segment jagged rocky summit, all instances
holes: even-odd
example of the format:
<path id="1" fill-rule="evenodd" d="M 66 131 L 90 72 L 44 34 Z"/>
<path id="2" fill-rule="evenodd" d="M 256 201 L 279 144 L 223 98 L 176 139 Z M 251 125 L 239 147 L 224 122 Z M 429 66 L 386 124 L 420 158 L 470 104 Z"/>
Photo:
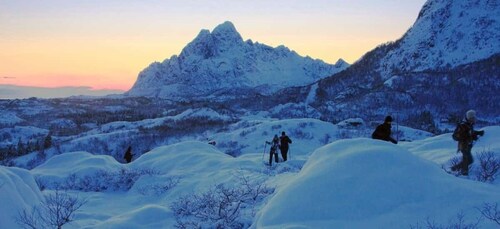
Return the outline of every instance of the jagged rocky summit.
<path id="1" fill-rule="evenodd" d="M 212 32 L 203 29 L 195 39 L 186 46 L 178 56 L 174 56 L 161 62 L 154 62 L 140 73 L 136 82 L 126 94 L 132 96 L 142 96 L 186 99 L 209 96 L 215 94 L 240 93 L 244 90 L 262 94 L 269 94 L 286 87 L 301 86 L 309 84 L 343 70 L 350 65 L 341 59 L 333 65 L 308 57 L 303 57 L 284 46 L 279 46 L 275 48 L 249 40 L 244 41 L 231 22 L 226 22 L 216 27 Z"/>

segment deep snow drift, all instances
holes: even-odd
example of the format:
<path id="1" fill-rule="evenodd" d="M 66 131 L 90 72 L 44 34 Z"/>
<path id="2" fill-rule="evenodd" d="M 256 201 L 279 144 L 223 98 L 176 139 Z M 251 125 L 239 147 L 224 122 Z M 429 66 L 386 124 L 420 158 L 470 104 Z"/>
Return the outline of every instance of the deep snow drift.
<path id="1" fill-rule="evenodd" d="M 289 227 L 328 228 L 332 226 L 343 228 L 370 228 L 377 224 L 376 228 L 404 228 L 430 216 L 446 222 L 461 210 L 476 216 L 480 213 L 471 210 L 485 202 L 493 202 L 500 199 L 500 194 L 497 187 L 450 176 L 433 163 L 417 157 L 401 147 L 385 142 L 368 139 L 356 139 L 354 140 L 342 140 L 316 150 L 311 156 L 300 173 L 276 194 L 262 210 L 256 224 L 256 228 L 282 228 Z"/>
<path id="2" fill-rule="evenodd" d="M 19 228 L 14 219 L 17 215 L 18 211 L 22 211 L 24 209 L 30 210 L 32 206 L 38 204 L 42 199 L 42 195 L 35 182 L 34 178 L 27 170 L 16 168 L 11 168 L 0 166 L 0 228 Z"/>

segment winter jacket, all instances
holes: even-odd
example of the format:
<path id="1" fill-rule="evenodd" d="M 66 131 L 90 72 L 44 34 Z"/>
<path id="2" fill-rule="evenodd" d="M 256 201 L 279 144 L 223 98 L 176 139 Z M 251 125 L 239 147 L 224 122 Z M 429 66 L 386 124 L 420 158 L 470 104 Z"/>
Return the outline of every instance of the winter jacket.
<path id="1" fill-rule="evenodd" d="M 390 123 L 385 122 L 382 124 L 378 125 L 376 129 L 372 134 L 372 138 L 386 141 L 389 141 L 395 144 L 397 144 L 397 141 L 391 137 L 391 129 L 392 127 Z"/>
<path id="2" fill-rule="evenodd" d="M 288 149 L 289 147 L 289 143 L 290 145 L 292 143 L 291 139 L 287 136 L 286 135 L 282 135 L 280 138 L 281 148 L 286 149 L 284 148 Z"/>

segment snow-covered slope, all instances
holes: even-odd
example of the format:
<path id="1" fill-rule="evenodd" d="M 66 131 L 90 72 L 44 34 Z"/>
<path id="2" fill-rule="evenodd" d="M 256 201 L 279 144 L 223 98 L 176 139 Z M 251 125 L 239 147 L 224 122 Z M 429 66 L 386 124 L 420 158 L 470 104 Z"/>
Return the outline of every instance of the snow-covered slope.
<path id="1" fill-rule="evenodd" d="M 465 221 L 474 220 L 480 214 L 475 207 L 481 207 L 483 203 L 496 203 L 500 198 L 500 182 L 482 183 L 474 180 L 474 175 L 467 177 L 456 177 L 442 170 L 440 166 L 455 155 L 456 144 L 448 134 L 428 138 L 428 133 L 401 127 L 401 132 L 414 142 L 400 142 L 397 146 L 387 142 L 357 137 L 366 135 L 367 128 L 362 119 L 347 119 L 335 125 L 311 119 L 281 120 L 268 120 L 262 119 L 243 122 L 230 126 L 228 131 L 215 136 L 217 141 L 215 146 L 199 141 L 186 141 L 156 148 L 136 159 L 131 164 L 119 164 L 110 156 L 76 152 L 57 155 L 31 171 L 0 167 L 0 190 L 2 201 L 0 212 L 10 214 L 0 222 L 13 229 L 17 226 L 10 216 L 39 202 L 41 198 L 31 174 L 42 184 L 73 182 L 69 194 L 85 198 L 88 202 L 75 214 L 75 220 L 64 228 L 174 228 L 177 219 L 171 204 L 188 195 L 203 193 L 220 184 L 231 186 L 237 185 L 241 176 L 247 176 L 251 181 L 262 180 L 275 191 L 256 204 L 242 209 L 238 221 L 245 225 L 259 228 L 404 228 L 426 222 L 428 218 L 440 225 L 447 225 L 460 211 L 466 215 Z M 275 164 L 271 167 L 261 162 L 267 160 L 268 152 L 262 153 L 264 140 L 268 140 L 275 133 L 284 130 L 293 139 L 291 160 Z M 500 151 L 499 140 L 500 126 L 483 127 L 485 134 L 475 146 L 473 152 L 475 157 L 486 148 L 498 155 Z M 242 156 L 232 157 L 223 152 L 233 138 L 246 147 L 241 148 Z M 117 181 L 129 184 L 128 189 L 87 190 L 83 185 L 111 185 Z M 117 171 L 118 179 L 109 176 L 102 178 L 95 175 L 107 175 L 98 171 Z M 495 228 L 495 224 L 483 219 L 480 226 L 484 228 Z M 337 140 L 348 135 L 356 139 Z M 250 143 L 261 143 L 256 148 Z M 57 186 L 47 185 L 48 190 Z M 78 178 L 72 179 L 73 173 Z"/>
<path id="2" fill-rule="evenodd" d="M 334 117 L 350 117 L 354 114 L 365 119 L 384 116 L 391 113 L 401 113 L 407 123 L 417 123 L 409 117 L 428 112 L 437 120 L 451 116 L 462 116 L 468 109 L 475 109 L 482 112 L 483 117 L 494 119 L 499 116 L 498 102 L 500 98 L 498 91 L 500 87 L 500 29 L 500 4 L 495 1 L 427 0 L 414 24 L 399 40 L 383 44 L 365 54 L 362 58 L 345 70 L 318 82 L 315 103 L 310 103 L 315 109 L 323 111 L 323 116 Z M 310 88 L 306 87 L 285 96 L 289 98 L 300 98 L 305 101 L 308 96 L 305 92 Z M 420 129 L 424 127 L 412 126 Z"/>
<path id="3" fill-rule="evenodd" d="M 500 10 L 500 4 L 496 1 L 429 0 L 422 8 L 415 23 L 398 42 L 398 46 L 389 52 L 380 61 L 380 69 L 386 77 L 391 77 L 395 68 L 403 72 L 418 71 L 430 69 L 449 68 L 487 58 L 500 52 L 500 18 L 498 14 Z"/>
<path id="4" fill-rule="evenodd" d="M 204 96 L 216 92 L 234 90 L 234 88 L 254 88 L 261 93 L 268 93 L 287 87 L 305 85 L 338 72 L 348 67 L 347 63 L 340 59 L 334 66 L 319 60 L 315 60 L 308 57 L 303 57 L 283 46 L 275 48 L 249 40 L 244 41 L 231 22 L 226 22 L 216 27 L 212 32 L 203 29 L 195 39 L 184 48 L 179 56 L 174 56 L 160 63 L 153 63 L 139 74 L 137 81 L 127 94 L 133 96 L 183 97 L 188 98 Z"/>
<path id="5" fill-rule="evenodd" d="M 500 200 L 500 193 L 497 186 L 459 179 L 444 172 L 435 164 L 415 156 L 405 149 L 387 142 L 365 139 L 355 139 L 353 140 L 342 140 L 316 150 L 311 156 L 297 177 L 281 188 L 265 207 L 261 211 L 256 224 L 256 228 L 385 228 L 404 228 L 430 217 L 439 224 L 446 223 L 462 210 L 470 217 L 476 217 L 481 214 L 473 208 L 480 206 L 485 202 L 492 202 Z M 495 224 L 488 224 L 491 228 Z"/>

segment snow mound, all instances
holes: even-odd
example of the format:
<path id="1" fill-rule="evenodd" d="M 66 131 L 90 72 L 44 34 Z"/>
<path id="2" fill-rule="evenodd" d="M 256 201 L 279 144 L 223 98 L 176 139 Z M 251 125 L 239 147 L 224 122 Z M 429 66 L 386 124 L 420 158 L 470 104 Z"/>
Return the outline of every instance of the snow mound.
<path id="1" fill-rule="evenodd" d="M 97 171 L 114 171 L 124 167 L 124 165 L 117 162 L 113 157 L 105 155 L 94 155 L 87 152 L 71 152 L 55 156 L 46 161 L 45 163 L 31 170 L 33 175 L 41 178 L 45 182 L 55 182 L 59 183 L 72 174 L 81 177 L 88 175 L 93 175 Z"/>
<path id="2" fill-rule="evenodd" d="M 132 228 L 173 228 L 172 220 L 170 223 L 172 225 L 168 225 L 166 221 L 167 217 L 165 216 L 171 215 L 171 211 L 168 208 L 157 205 L 145 205 L 147 206 L 142 206 L 134 210 L 111 218 L 97 225 L 92 225 L 94 226 L 88 228 L 103 228 L 110 229 L 117 228 L 115 229 Z"/>
<path id="3" fill-rule="evenodd" d="M 452 139 L 452 132 L 438 136 L 424 139 L 404 144 L 402 145 L 411 152 L 421 157 L 432 161 L 438 164 L 444 164 L 452 157 L 461 155 L 456 153 L 457 149 L 457 142 Z M 491 151 L 500 155 L 500 142 L 498 136 L 500 136 L 500 126 L 492 126 L 490 127 L 486 127 L 476 130 L 484 130 L 485 134 L 476 142 L 472 150 L 473 156 L 477 158 L 476 154 L 485 151 Z M 477 164 L 474 162 L 473 166 Z"/>
<path id="4" fill-rule="evenodd" d="M 145 168 L 152 169 L 164 174 L 173 173 L 178 173 L 170 175 L 179 175 L 184 174 L 189 171 L 191 173 L 199 173 L 208 169 L 217 168 L 219 169 L 230 163 L 232 157 L 221 152 L 211 145 L 202 142 L 194 141 L 188 141 L 175 144 L 156 148 L 142 156 L 130 164 L 131 168 L 143 169 Z"/>
<path id="5" fill-rule="evenodd" d="M 455 177 L 444 172 L 436 164 L 416 156 L 401 147 L 386 142 L 367 139 L 355 139 L 353 140 L 341 140 L 316 150 L 295 179 L 278 190 L 276 194 L 259 213 L 255 227 L 260 228 L 278 228 L 295 227 L 318 228 L 372 228 L 374 224 L 379 228 L 404 228 L 430 217 L 444 224 L 463 209 L 468 215 L 478 216 L 474 208 L 479 206 L 484 202 L 493 202 L 500 199 L 498 187 Z M 456 210 L 443 211 L 443 208 Z"/>
<path id="6" fill-rule="evenodd" d="M 24 209 L 31 209 L 31 207 L 39 203 L 43 198 L 43 197 L 37 186 L 33 177 L 27 170 L 16 168 L 12 168 L 0 166 L 0 228 L 19 228 L 15 221 L 15 217 L 17 216 L 18 212 Z"/>

